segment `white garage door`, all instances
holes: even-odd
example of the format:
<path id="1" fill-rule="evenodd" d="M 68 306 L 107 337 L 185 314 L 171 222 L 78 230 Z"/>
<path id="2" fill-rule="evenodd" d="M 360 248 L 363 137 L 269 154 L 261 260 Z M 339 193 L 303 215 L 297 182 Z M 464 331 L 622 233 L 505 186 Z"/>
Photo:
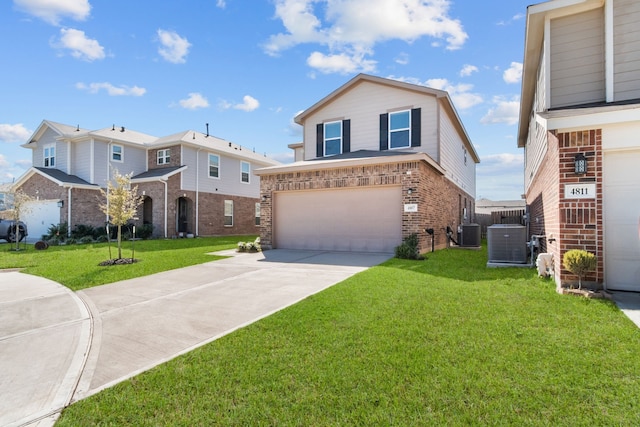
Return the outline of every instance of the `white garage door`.
<path id="1" fill-rule="evenodd" d="M 278 248 L 367 252 L 393 252 L 394 248 L 402 242 L 402 196 L 400 187 L 369 188 L 304 191 L 276 193 L 274 203 L 274 247 Z"/>
<path id="2" fill-rule="evenodd" d="M 28 236 L 28 241 L 33 242 L 41 239 L 43 234 L 46 234 L 51 224 L 58 224 L 60 221 L 60 209 L 57 205 L 57 200 L 40 200 L 38 201 L 33 201 L 26 204 L 25 214 L 21 215 L 21 220 L 27 224 Z"/>
<path id="3" fill-rule="evenodd" d="M 605 268 L 605 280 L 608 289 L 632 291 L 640 291 L 640 174 L 637 169 L 640 159 L 640 151 L 624 151 L 626 152 L 604 153 L 604 189 L 603 200 L 604 204 Z"/>

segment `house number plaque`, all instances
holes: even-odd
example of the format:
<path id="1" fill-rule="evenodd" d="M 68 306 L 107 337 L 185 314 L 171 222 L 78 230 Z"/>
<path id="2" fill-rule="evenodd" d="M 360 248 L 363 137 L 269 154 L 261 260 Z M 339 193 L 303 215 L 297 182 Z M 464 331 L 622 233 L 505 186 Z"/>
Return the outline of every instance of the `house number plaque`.
<path id="1" fill-rule="evenodd" d="M 593 183 L 589 183 L 585 184 L 565 184 L 565 193 L 564 195 L 565 199 L 576 199 L 595 198 L 596 194 L 596 185 Z"/>

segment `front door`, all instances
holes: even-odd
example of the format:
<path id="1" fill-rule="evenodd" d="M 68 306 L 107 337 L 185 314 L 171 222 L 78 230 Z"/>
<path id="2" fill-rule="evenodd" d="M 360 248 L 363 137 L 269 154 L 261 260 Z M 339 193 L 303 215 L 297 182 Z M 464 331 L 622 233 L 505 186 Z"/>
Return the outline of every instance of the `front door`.
<path id="1" fill-rule="evenodd" d="M 177 216 L 177 229 L 178 233 L 185 233 L 185 234 L 189 232 L 189 200 L 183 196 L 178 199 Z"/>

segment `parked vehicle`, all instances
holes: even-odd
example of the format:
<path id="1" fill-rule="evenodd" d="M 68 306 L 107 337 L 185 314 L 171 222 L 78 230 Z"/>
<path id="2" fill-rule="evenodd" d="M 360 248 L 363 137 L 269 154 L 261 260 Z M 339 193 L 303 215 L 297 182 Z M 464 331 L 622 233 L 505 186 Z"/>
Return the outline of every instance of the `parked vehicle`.
<path id="1" fill-rule="evenodd" d="M 26 224 L 21 221 L 17 222 L 13 220 L 0 219 L 0 239 L 3 239 L 10 243 L 17 241 L 22 241 L 27 235 L 27 228 Z"/>

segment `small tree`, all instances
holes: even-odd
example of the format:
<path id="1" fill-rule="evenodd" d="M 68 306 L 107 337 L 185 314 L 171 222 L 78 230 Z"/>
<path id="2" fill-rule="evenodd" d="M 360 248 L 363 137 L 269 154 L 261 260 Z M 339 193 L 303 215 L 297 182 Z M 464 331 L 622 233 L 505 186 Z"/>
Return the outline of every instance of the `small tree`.
<path id="1" fill-rule="evenodd" d="M 563 265 L 565 269 L 578 276 L 579 284 L 579 289 L 581 289 L 582 278 L 589 272 L 595 269 L 597 265 L 597 260 L 594 254 L 583 250 L 574 249 L 566 252 L 563 257 Z"/>
<path id="2" fill-rule="evenodd" d="M 12 208 L 10 211 L 10 218 L 15 221 L 15 250 L 19 250 L 19 244 L 21 240 L 19 222 L 24 214 L 30 213 L 30 209 L 27 203 L 34 200 L 33 198 L 25 193 L 21 190 L 18 190 L 11 193 L 11 202 Z"/>
<path id="3" fill-rule="evenodd" d="M 101 190 L 102 195 L 106 197 L 106 203 L 99 206 L 101 211 L 107 215 L 109 222 L 117 226 L 117 235 L 118 259 L 122 259 L 121 250 L 122 226 L 127 224 L 130 219 L 136 219 L 137 210 L 142 202 L 142 197 L 137 195 L 137 186 L 131 187 L 131 174 L 127 175 L 122 175 L 115 169 L 113 179 L 114 182 L 110 181 L 107 184 L 107 191 Z"/>

